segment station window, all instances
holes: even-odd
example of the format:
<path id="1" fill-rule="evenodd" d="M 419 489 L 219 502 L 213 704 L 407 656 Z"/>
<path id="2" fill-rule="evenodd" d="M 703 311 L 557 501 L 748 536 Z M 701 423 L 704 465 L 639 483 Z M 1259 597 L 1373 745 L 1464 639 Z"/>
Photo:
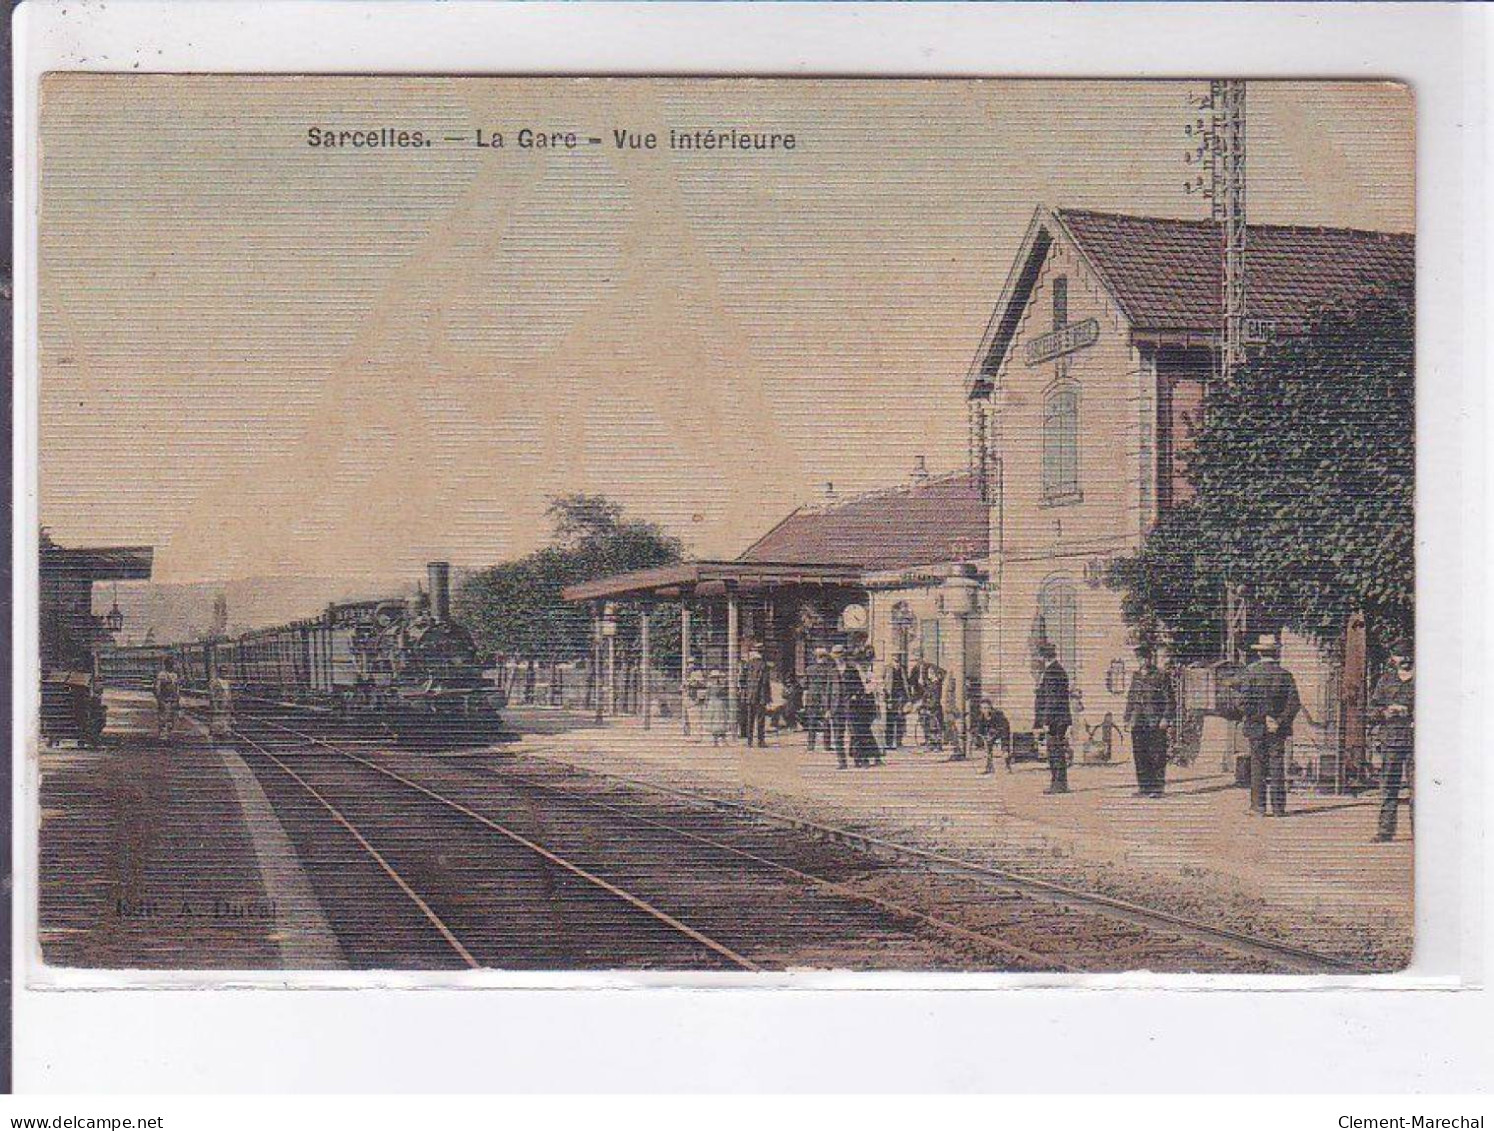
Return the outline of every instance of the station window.
<path id="1" fill-rule="evenodd" d="M 921 620 L 920 628 L 920 657 L 923 661 L 942 666 L 941 659 L 941 647 L 940 622 L 935 618 Z"/>
<path id="2" fill-rule="evenodd" d="M 1066 276 L 1058 276 L 1053 280 L 1052 289 L 1053 311 L 1053 326 L 1055 330 L 1065 327 L 1068 323 L 1068 280 Z"/>
<path id="3" fill-rule="evenodd" d="M 1061 384 L 1047 394 L 1044 404 L 1042 483 L 1044 502 L 1076 501 L 1080 496 L 1078 473 L 1078 388 L 1071 384 Z"/>

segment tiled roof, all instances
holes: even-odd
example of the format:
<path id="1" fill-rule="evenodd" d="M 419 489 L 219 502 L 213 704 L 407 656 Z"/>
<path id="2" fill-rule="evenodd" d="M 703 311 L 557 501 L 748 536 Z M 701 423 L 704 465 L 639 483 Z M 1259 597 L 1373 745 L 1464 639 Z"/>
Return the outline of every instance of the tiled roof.
<path id="1" fill-rule="evenodd" d="M 973 475 L 965 472 L 928 479 L 925 483 L 860 495 L 823 510 L 799 509 L 788 516 L 741 555 L 742 561 L 857 565 L 869 571 L 902 569 L 911 567 L 982 559 L 989 555 L 989 514 Z"/>
<path id="2" fill-rule="evenodd" d="M 1055 215 L 1102 274 L 1135 329 L 1215 332 L 1222 321 L 1223 226 L 1220 222 L 1179 220 L 1061 209 Z M 1414 236 L 1349 229 L 1252 225 L 1247 228 L 1248 316 L 1274 321 L 1284 333 L 1301 327 L 1321 308 L 1386 285 L 1411 283 L 1414 277 Z"/>

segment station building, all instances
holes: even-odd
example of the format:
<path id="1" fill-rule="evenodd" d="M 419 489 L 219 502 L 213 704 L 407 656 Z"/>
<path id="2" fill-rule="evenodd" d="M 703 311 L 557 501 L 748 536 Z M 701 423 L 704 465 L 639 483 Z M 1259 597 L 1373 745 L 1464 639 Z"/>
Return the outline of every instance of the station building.
<path id="1" fill-rule="evenodd" d="M 43 530 L 39 550 L 38 635 L 41 682 L 40 729 L 45 741 L 83 738 L 96 739 L 102 726 L 101 691 L 95 667 L 98 649 L 112 642 L 124 620 L 116 603 L 104 617 L 93 614 L 94 586 L 100 582 L 149 580 L 152 571 L 153 549 L 147 545 L 76 548 L 57 546 Z"/>
<path id="2" fill-rule="evenodd" d="M 992 556 L 986 568 L 995 593 L 982 628 L 982 669 L 990 692 L 1030 719 L 1036 641 L 1046 638 L 1055 644 L 1091 726 L 1111 712 L 1120 720 L 1133 661 L 1118 595 L 1102 583 L 1111 560 L 1134 553 L 1161 514 L 1190 495 L 1183 462 L 1199 419 L 1206 385 L 1217 370 L 1222 308 L 1223 231 L 1220 223 L 1041 208 L 1034 214 L 964 384 L 977 474 L 992 502 Z M 1413 236 L 1327 228 L 1252 226 L 1247 230 L 1250 338 L 1302 333 L 1320 310 L 1414 278 Z M 1303 737 L 1331 744 L 1337 707 L 1336 673 L 1313 645 L 1287 636 L 1283 661 L 1297 674 L 1307 712 L 1324 727 L 1303 729 Z"/>
<path id="3" fill-rule="evenodd" d="M 1071 677 L 1079 721 L 1095 727 L 1108 712 L 1119 722 L 1135 662 L 1118 595 L 1102 581 L 1112 560 L 1135 552 L 1160 515 L 1190 495 L 1183 459 L 1197 425 L 1207 383 L 1218 369 L 1224 232 L 1218 223 L 1040 207 L 1035 211 L 960 391 L 968 421 L 968 450 L 942 463 L 964 463 L 960 471 L 930 476 L 920 459 L 909 483 L 849 499 L 820 501 L 791 513 L 730 563 L 690 563 L 671 570 L 714 570 L 707 584 L 627 576 L 576 586 L 567 597 L 592 602 L 600 618 L 607 600 L 704 600 L 704 624 L 722 623 L 726 647 L 713 653 L 734 670 L 742 639 L 761 641 L 778 670 L 801 669 L 815 633 L 860 634 L 883 662 L 894 656 L 929 659 L 1001 704 L 1017 727 L 1030 727 L 1039 642 L 1052 642 Z M 1413 236 L 1331 228 L 1253 226 L 1248 229 L 1250 337 L 1301 333 L 1322 308 L 1415 279 Z M 1313 645 L 1288 637 L 1284 660 L 1297 675 L 1309 716 L 1325 725 L 1302 739 L 1332 745 L 1339 708 L 1337 673 Z M 765 570 L 796 580 L 788 586 L 760 581 Z"/>

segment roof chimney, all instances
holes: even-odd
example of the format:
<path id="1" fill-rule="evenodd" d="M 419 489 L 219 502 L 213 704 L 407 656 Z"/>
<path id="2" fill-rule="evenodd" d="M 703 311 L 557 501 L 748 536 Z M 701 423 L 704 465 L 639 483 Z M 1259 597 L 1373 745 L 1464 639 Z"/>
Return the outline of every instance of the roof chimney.
<path id="1" fill-rule="evenodd" d="M 837 495 L 834 486 L 833 481 L 826 481 L 824 487 L 823 501 L 827 505 L 833 505 L 837 500 Z"/>
<path id="2" fill-rule="evenodd" d="M 911 479 L 914 486 L 921 486 L 927 483 L 929 479 L 929 474 L 926 465 L 926 461 L 924 455 L 916 455 Z"/>

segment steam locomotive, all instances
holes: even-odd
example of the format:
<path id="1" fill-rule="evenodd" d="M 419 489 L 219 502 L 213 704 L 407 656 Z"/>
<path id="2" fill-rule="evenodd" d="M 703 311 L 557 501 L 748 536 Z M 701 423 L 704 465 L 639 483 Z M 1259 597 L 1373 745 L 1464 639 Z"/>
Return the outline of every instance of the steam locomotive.
<path id="1" fill-rule="evenodd" d="M 470 633 L 450 616 L 450 567 L 445 561 L 428 564 L 429 591 L 412 600 L 390 599 L 330 604 L 322 616 L 249 632 L 233 638 L 172 645 L 120 648 L 100 653 L 99 664 L 105 684 L 150 688 L 167 654 L 172 655 L 185 690 L 204 694 L 214 674 L 221 674 L 233 690 L 236 706 L 313 710 L 347 725 L 393 732 L 400 740 L 430 742 L 486 742 L 504 735 L 500 713 L 506 703 Z"/>

